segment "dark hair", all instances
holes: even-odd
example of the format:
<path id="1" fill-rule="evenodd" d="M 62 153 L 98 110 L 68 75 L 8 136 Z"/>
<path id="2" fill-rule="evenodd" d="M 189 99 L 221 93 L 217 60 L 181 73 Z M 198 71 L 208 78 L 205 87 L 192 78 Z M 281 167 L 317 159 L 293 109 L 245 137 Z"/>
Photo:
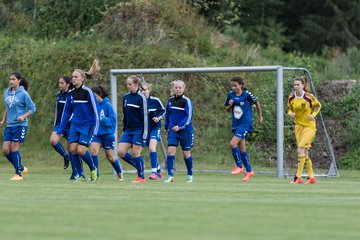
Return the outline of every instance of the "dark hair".
<path id="1" fill-rule="evenodd" d="M 108 93 L 106 88 L 99 85 L 94 87 L 93 86 L 92 90 L 95 94 L 99 95 L 102 99 L 106 97 L 108 97 Z"/>
<path id="2" fill-rule="evenodd" d="M 233 76 L 232 78 L 231 76 L 231 81 L 234 82 L 236 82 L 240 85 L 242 85 L 242 90 L 246 90 L 245 83 L 242 77 L 240 76 Z"/>
<path id="3" fill-rule="evenodd" d="M 61 78 L 62 79 L 68 84 L 69 84 L 68 90 L 72 89 L 73 88 L 74 88 L 70 77 L 63 75 L 59 77 L 58 82 Z"/>
<path id="4" fill-rule="evenodd" d="M 27 92 L 29 85 L 29 83 L 28 82 L 23 75 L 19 72 L 14 72 L 10 74 L 10 76 L 12 75 L 16 77 L 19 81 L 20 79 L 20 83 L 19 85 L 24 87 L 24 88 Z"/>

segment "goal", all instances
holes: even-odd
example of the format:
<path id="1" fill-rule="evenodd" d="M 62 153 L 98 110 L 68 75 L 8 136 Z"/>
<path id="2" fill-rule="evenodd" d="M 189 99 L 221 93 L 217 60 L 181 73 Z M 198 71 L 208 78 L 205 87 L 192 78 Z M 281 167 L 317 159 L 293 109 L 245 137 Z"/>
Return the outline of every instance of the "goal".
<path id="1" fill-rule="evenodd" d="M 298 68 L 278 66 L 250 66 L 248 67 L 214 67 L 192 68 L 159 68 L 137 69 L 110 69 L 111 101 L 115 110 L 118 114 L 118 119 L 122 119 L 122 111 L 118 103 L 126 91 L 125 82 L 128 75 L 141 74 L 149 82 L 153 84 L 153 93 L 162 100 L 165 105 L 170 93 L 170 82 L 176 79 L 183 79 L 187 85 L 185 93 L 193 100 L 195 112 L 195 143 L 193 151 L 194 157 L 194 170 L 204 172 L 208 171 L 223 172 L 229 171 L 233 164 L 229 144 L 232 134 L 230 130 L 231 118 L 224 110 L 223 106 L 227 93 L 230 89 L 229 85 L 230 77 L 234 75 L 244 75 L 247 87 L 260 101 L 263 110 L 264 126 L 256 126 L 256 113 L 254 113 L 254 124 L 255 130 L 247 142 L 247 148 L 256 173 L 273 174 L 280 178 L 293 176 L 296 171 L 296 147 L 292 120 L 287 117 L 285 112 L 287 95 L 291 92 L 294 76 L 307 75 L 311 81 L 312 92 L 317 96 L 309 70 L 302 68 Z M 314 169 L 317 176 L 335 177 L 339 176 L 333 151 L 321 112 L 317 123 L 318 133 L 310 153 L 313 160 Z M 165 156 L 166 143 L 162 142 L 162 149 Z M 118 121 L 118 129 L 121 129 L 121 121 Z M 118 85 L 118 77 L 123 82 Z M 176 163 L 181 164 L 182 160 Z M 161 139 L 166 139 L 164 135 Z"/>

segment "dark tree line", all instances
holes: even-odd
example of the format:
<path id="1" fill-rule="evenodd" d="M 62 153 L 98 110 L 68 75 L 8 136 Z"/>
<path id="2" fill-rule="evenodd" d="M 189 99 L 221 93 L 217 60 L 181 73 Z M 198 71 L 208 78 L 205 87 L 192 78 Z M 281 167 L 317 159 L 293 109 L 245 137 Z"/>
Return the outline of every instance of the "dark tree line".
<path id="1" fill-rule="evenodd" d="M 193 5 L 213 24 L 223 31 L 228 31 L 241 40 L 258 43 L 264 46 L 271 44 L 277 45 L 287 51 L 299 50 L 303 52 L 321 52 L 324 47 L 346 50 L 347 48 L 360 46 L 360 0 L 350 0 L 346 1 L 340 0 L 244 0 L 225 0 L 221 1 L 207 0 L 188 0 Z"/>

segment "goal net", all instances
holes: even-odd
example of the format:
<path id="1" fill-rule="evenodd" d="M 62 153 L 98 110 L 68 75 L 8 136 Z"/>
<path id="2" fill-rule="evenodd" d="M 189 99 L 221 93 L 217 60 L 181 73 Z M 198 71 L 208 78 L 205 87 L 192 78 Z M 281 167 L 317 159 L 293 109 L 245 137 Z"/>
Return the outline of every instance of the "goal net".
<path id="1" fill-rule="evenodd" d="M 231 130 L 231 114 L 225 111 L 224 103 L 230 88 L 230 78 L 235 75 L 240 75 L 244 77 L 247 89 L 257 97 L 261 104 L 263 115 L 263 125 L 257 125 L 257 113 L 253 108 L 253 116 L 254 132 L 247 137 L 246 146 L 255 173 L 272 174 L 282 177 L 291 177 L 295 175 L 297 165 L 296 152 L 296 146 L 293 120 L 288 117 L 286 113 L 287 96 L 293 89 L 293 80 L 295 76 L 307 75 L 311 79 L 310 73 L 306 69 L 300 68 L 286 68 L 279 66 L 264 66 L 262 67 L 232 67 L 210 68 L 181 68 L 159 69 L 114 69 L 110 71 L 111 83 L 111 99 L 118 115 L 118 132 L 116 136 L 120 136 L 122 127 L 122 113 L 121 98 L 127 92 L 126 85 L 126 80 L 129 75 L 136 74 L 142 74 L 144 80 L 152 85 L 151 95 L 159 98 L 165 106 L 170 95 L 170 84 L 173 80 L 180 79 L 186 83 L 185 94 L 193 101 L 194 109 L 194 115 L 193 122 L 195 130 L 195 143 L 192 152 L 194 163 L 194 171 L 210 172 L 229 172 L 234 164 L 229 144 L 233 134 Z M 317 135 L 310 152 L 316 176 L 327 176 L 332 177 L 339 176 L 330 140 L 321 115 L 319 115 L 317 123 Z M 166 152 L 166 137 L 163 130 L 162 139 L 162 145 L 158 143 L 159 161 L 165 164 Z M 186 167 L 179 147 L 176 156 L 176 170 L 180 171 Z M 145 148 L 143 155 L 147 166 L 149 166 L 149 154 Z M 315 87 L 312 83 L 312 92 L 316 95 Z M 125 168 L 129 168 L 125 163 Z"/>

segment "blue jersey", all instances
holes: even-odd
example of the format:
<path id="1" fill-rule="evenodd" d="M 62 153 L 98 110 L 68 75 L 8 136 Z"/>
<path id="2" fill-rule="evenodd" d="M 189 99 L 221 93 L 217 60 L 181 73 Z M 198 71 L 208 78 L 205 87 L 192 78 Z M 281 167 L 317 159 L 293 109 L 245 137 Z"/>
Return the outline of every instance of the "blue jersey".
<path id="1" fill-rule="evenodd" d="M 161 120 L 162 120 L 164 116 L 166 111 L 160 99 L 155 97 L 150 96 L 147 100 L 148 101 L 149 123 L 149 131 L 151 131 L 158 128 L 161 128 Z M 160 120 L 156 123 L 152 120 L 155 116 L 156 117 Z"/>
<path id="2" fill-rule="evenodd" d="M 55 114 L 54 127 L 60 125 L 64 109 L 68 92 L 63 92 L 59 91 L 57 94 L 56 99 Z M 69 128 L 70 123 L 70 121 L 68 126 Z"/>
<path id="3" fill-rule="evenodd" d="M 123 103 L 123 131 L 134 131 L 141 130 L 143 133 L 143 139 L 147 139 L 148 129 L 148 109 L 147 100 L 143 93 L 139 90 L 134 93 L 129 92 L 123 96 L 122 105 Z"/>
<path id="4" fill-rule="evenodd" d="M 184 95 L 178 97 L 172 96 L 174 97 L 169 98 L 166 108 L 165 129 L 166 130 L 168 130 L 175 126 L 177 126 L 182 130 L 193 130 L 192 119 L 194 111 L 193 109 L 193 105 L 190 99 Z"/>
<path id="5" fill-rule="evenodd" d="M 62 134 L 67 125 L 69 121 L 71 116 L 71 125 L 77 129 L 77 131 L 85 135 L 97 135 L 98 127 L 99 125 L 98 102 L 94 94 L 91 89 L 84 85 L 83 85 L 77 89 L 75 88 L 70 90 L 67 97 L 63 114 L 60 126 L 57 132 L 58 134 Z"/>
<path id="6" fill-rule="evenodd" d="M 6 123 L 7 127 L 26 126 L 28 126 L 28 119 L 26 118 L 21 122 L 18 121 L 17 118 L 23 115 L 29 111 L 31 115 L 32 114 L 36 111 L 36 107 L 27 91 L 25 90 L 23 86 L 19 86 L 16 90 L 17 91 L 13 92 L 11 87 L 10 87 L 4 92 L 4 96 L 6 108 L 7 115 L 6 116 Z"/>
<path id="7" fill-rule="evenodd" d="M 244 127 L 247 131 L 251 132 L 253 131 L 252 116 L 252 111 L 251 106 L 256 103 L 257 100 L 255 96 L 250 92 L 246 90 L 245 89 L 240 96 L 236 96 L 236 94 L 232 91 L 230 91 L 227 98 L 225 102 L 225 107 L 229 106 L 229 102 L 232 98 L 233 102 L 232 107 L 232 130 L 234 130 L 240 127 Z"/>
<path id="8" fill-rule="evenodd" d="M 99 108 L 100 118 L 98 134 L 96 135 L 103 135 L 114 134 L 115 132 L 117 120 L 116 122 L 116 114 L 111 104 L 109 99 L 106 96 L 99 104 Z"/>

